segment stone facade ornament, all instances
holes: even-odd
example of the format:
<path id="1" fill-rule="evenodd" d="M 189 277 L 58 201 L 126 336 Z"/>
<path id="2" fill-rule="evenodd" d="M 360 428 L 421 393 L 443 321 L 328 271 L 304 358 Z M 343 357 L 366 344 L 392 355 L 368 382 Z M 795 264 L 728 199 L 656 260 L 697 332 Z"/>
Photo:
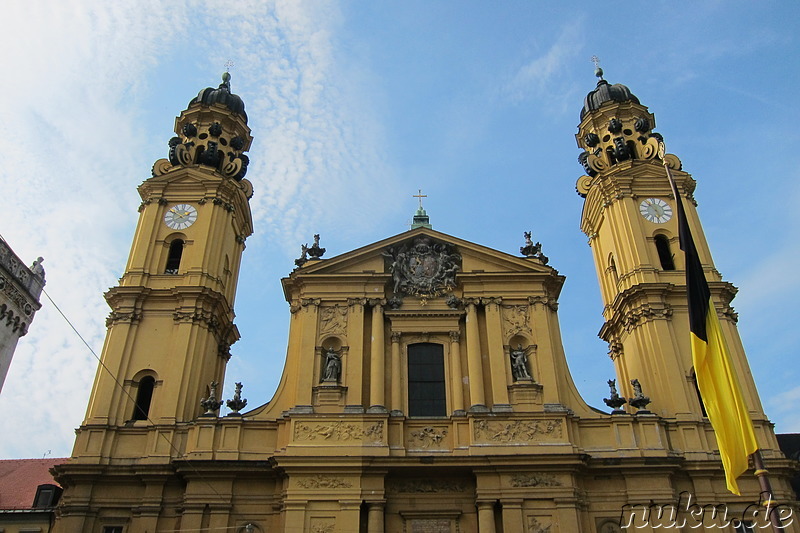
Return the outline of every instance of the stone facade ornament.
<path id="1" fill-rule="evenodd" d="M 301 267 L 310 260 L 316 260 L 320 259 L 327 249 L 319 247 L 320 234 L 314 234 L 314 244 L 309 247 L 308 244 L 301 244 L 301 256 L 295 260 L 295 265 L 299 268 Z"/>
<path id="2" fill-rule="evenodd" d="M 322 383 L 330 383 L 337 384 L 341 376 L 342 365 L 341 361 L 341 357 L 333 348 L 329 348 L 325 354 L 325 358 L 323 370 L 323 376 Z"/>
<path id="3" fill-rule="evenodd" d="M 312 260 L 320 259 L 324 254 L 326 250 L 325 248 L 321 248 L 319 244 L 320 238 L 320 234 L 314 234 L 314 242 L 312 246 L 307 249 L 308 254 Z"/>
<path id="4" fill-rule="evenodd" d="M 210 390 L 209 396 L 205 399 L 201 399 L 200 404 L 206 411 L 202 416 L 216 416 L 216 413 L 223 403 L 221 400 L 217 400 L 217 390 L 218 384 L 216 381 L 212 381 L 209 388 Z"/>
<path id="5" fill-rule="evenodd" d="M 226 416 L 240 416 L 242 415 L 238 412 L 242 409 L 247 405 L 247 399 L 243 399 L 241 396 L 242 384 L 241 382 L 235 382 L 235 390 L 233 398 L 229 400 L 227 400 L 226 405 L 232 411 Z"/>
<path id="6" fill-rule="evenodd" d="M 436 297 L 445 292 L 452 290 L 456 285 L 456 272 L 460 270 L 461 256 L 457 252 L 452 244 L 435 242 L 426 236 L 419 236 L 411 242 L 395 247 L 388 248 L 383 254 L 387 259 L 393 282 L 393 291 L 395 295 L 412 295 L 424 298 Z"/>
<path id="7" fill-rule="evenodd" d="M 629 404 L 639 410 L 639 413 L 650 413 L 646 409 L 647 405 L 651 402 L 649 397 L 643 395 L 642 389 L 638 379 L 632 379 L 631 383 L 634 389 L 634 398 L 630 399 Z"/>
<path id="8" fill-rule="evenodd" d="M 308 249 L 307 244 L 301 244 L 301 256 L 294 261 L 296 266 L 299 268 L 303 266 L 308 260 Z"/>
<path id="9" fill-rule="evenodd" d="M 605 404 L 613 409 L 612 414 L 623 414 L 624 412 L 621 408 L 626 402 L 627 404 L 627 399 L 623 397 L 620 397 L 616 388 L 616 380 L 611 379 L 607 382 L 609 386 L 610 390 L 610 398 L 604 398 L 603 400 Z"/>
<path id="10" fill-rule="evenodd" d="M 539 242 L 533 243 L 531 237 L 531 232 L 524 232 L 525 243 L 524 247 L 520 247 L 520 253 L 528 258 L 537 259 L 542 265 L 546 265 L 549 261 L 548 257 L 543 254 L 541 250 L 541 243 Z"/>

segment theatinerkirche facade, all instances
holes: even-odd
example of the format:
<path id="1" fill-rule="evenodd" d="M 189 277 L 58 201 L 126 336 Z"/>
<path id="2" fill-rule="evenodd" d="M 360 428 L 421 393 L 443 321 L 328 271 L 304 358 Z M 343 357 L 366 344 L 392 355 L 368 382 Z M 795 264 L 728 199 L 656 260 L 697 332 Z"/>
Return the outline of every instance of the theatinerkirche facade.
<path id="1" fill-rule="evenodd" d="M 124 275 L 105 296 L 111 309 L 102 360 L 108 371 L 99 368 L 71 458 L 54 470 L 64 490 L 54 531 L 108 533 L 199 531 L 346 533 L 616 533 L 625 506 L 676 503 L 687 493 L 699 504 L 725 504 L 732 519 L 758 499 L 759 486 L 751 471 L 740 478 L 741 498 L 727 491 L 714 435 L 695 386 L 689 338 L 683 257 L 678 248 L 675 202 L 664 172 L 664 160 L 675 176 L 763 454 L 772 474 L 776 502 L 792 503 L 788 478 L 793 464 L 780 453 L 773 430 L 763 411 L 737 331 L 731 300 L 737 290 L 715 270 L 695 207 L 695 182 L 674 154 L 659 157 L 655 118 L 626 87 L 601 80 L 585 99 L 577 135 L 585 175 L 578 179 L 577 191 L 585 199 L 580 221 L 592 249 L 605 305 L 601 336 L 607 343 L 618 374 L 604 412 L 585 404 L 570 376 L 558 322 L 558 299 L 564 280 L 529 237 L 517 256 L 433 230 L 421 208 L 411 230 L 325 260 L 318 242 L 305 249 L 296 269 L 282 280 L 291 320 L 285 367 L 273 400 L 247 411 L 238 393 L 228 403 L 231 413 L 220 417 L 221 393 L 230 346 L 239 338 L 233 308 L 245 240 L 254 231 L 249 204 L 254 189 L 245 177 L 251 136 L 242 100 L 231 92 L 228 74 L 219 87 L 202 90 L 177 119 L 168 159 L 159 160 L 140 188 L 139 221 Z M 727 532 L 738 531 L 719 516 L 709 519 Z M 659 529 L 652 516 L 639 531 Z"/>

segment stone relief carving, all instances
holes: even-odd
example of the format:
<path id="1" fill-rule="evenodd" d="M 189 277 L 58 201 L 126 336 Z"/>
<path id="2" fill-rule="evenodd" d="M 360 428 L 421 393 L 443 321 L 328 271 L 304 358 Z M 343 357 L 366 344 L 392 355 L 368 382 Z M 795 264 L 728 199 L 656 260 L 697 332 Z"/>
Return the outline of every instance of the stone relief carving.
<path id="1" fill-rule="evenodd" d="M 438 243 L 425 236 L 421 236 L 409 243 L 405 243 L 395 247 L 390 247 L 382 253 L 389 263 L 388 269 L 392 276 L 394 293 L 427 297 L 434 297 L 452 289 L 456 286 L 456 273 L 460 269 L 461 257 L 451 243 Z"/>
<path id="2" fill-rule="evenodd" d="M 529 324 L 530 314 L 529 305 L 503 305 L 502 310 L 503 324 L 507 340 L 516 335 L 522 333 L 532 334 Z"/>
<path id="3" fill-rule="evenodd" d="M 551 533 L 552 524 L 548 523 L 544 523 L 533 517 L 530 517 L 528 523 L 527 529 L 528 533 Z"/>
<path id="4" fill-rule="evenodd" d="M 334 522 L 330 521 L 322 522 L 312 524 L 311 529 L 311 533 L 333 533 L 335 530 L 335 526 Z"/>
<path id="5" fill-rule="evenodd" d="M 320 335 L 345 335 L 346 331 L 348 315 L 348 307 L 337 304 L 331 307 L 322 307 L 320 310 Z"/>
<path id="6" fill-rule="evenodd" d="M 407 533 L 451 533 L 452 529 L 452 520 L 448 519 L 412 519 L 407 522 L 408 526 Z"/>
<path id="7" fill-rule="evenodd" d="M 394 480 L 387 483 L 387 488 L 390 492 L 397 493 L 425 493 L 448 492 L 464 492 L 466 489 L 466 484 L 462 481 L 442 479 L 408 479 L 406 480 Z"/>
<path id="8" fill-rule="evenodd" d="M 298 480 L 298 485 L 305 488 L 327 488 L 331 489 L 340 488 L 348 488 L 352 486 L 351 482 L 320 474 L 316 476 L 308 478 L 303 478 Z"/>
<path id="9" fill-rule="evenodd" d="M 505 422 L 481 420 L 474 424 L 474 436 L 476 440 L 488 440 L 500 443 L 520 443 L 541 440 L 541 437 L 549 438 L 549 440 L 561 438 L 563 434 L 562 422 L 558 420 L 547 420 L 511 421 Z"/>
<path id="10" fill-rule="evenodd" d="M 549 487 L 562 486 L 562 483 L 560 482 L 553 476 L 545 474 L 516 474 L 510 480 L 510 485 L 513 487 Z"/>
<path id="11" fill-rule="evenodd" d="M 447 429 L 439 429 L 428 426 L 416 431 L 411 432 L 411 436 L 410 441 L 415 441 L 419 443 L 420 447 L 424 448 L 435 447 L 439 447 L 441 443 L 448 433 Z"/>
<path id="12" fill-rule="evenodd" d="M 325 424 L 311 424 L 299 423 L 295 426 L 294 437 L 295 441 L 315 441 L 319 440 L 340 441 L 353 440 L 380 441 L 383 437 L 384 422 L 381 421 L 365 427 L 351 423 L 343 422 L 336 422 Z"/>

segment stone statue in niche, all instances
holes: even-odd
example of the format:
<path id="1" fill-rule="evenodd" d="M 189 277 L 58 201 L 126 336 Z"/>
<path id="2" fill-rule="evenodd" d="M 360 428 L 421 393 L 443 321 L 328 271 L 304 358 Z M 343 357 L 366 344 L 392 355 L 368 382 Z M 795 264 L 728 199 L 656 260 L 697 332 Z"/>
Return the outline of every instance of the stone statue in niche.
<path id="1" fill-rule="evenodd" d="M 338 383 L 341 375 L 341 358 L 332 347 L 326 352 L 323 373 L 323 382 L 330 383 Z"/>
<path id="2" fill-rule="evenodd" d="M 513 377 L 515 381 L 525 380 L 529 382 L 532 378 L 527 367 L 528 358 L 525 350 L 520 343 L 516 349 L 511 351 L 510 355 L 511 357 L 511 364 Z"/>
<path id="3" fill-rule="evenodd" d="M 382 253 L 388 262 L 388 270 L 392 275 L 393 291 L 396 295 L 401 294 L 428 297 L 434 297 L 453 289 L 456 285 L 456 273 L 460 268 L 461 256 L 456 251 L 453 245 L 446 243 L 438 243 L 425 236 L 421 236 L 408 243 L 403 244 L 398 247 L 391 247 Z"/>

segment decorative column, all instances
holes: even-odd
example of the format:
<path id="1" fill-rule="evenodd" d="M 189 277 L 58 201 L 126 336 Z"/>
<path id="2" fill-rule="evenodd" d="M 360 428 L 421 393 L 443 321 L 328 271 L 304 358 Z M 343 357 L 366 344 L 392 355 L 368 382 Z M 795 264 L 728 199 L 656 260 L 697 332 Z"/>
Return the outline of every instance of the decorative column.
<path id="1" fill-rule="evenodd" d="M 468 370 L 470 399 L 471 406 L 469 412 L 486 412 L 483 374 L 479 331 L 478 326 L 476 305 L 474 301 L 466 303 L 466 323 Z"/>
<path id="2" fill-rule="evenodd" d="M 492 394 L 492 412 L 511 412 L 511 407 L 508 396 L 508 388 L 509 382 L 506 372 L 506 360 L 503 349 L 502 320 L 500 309 L 501 298 L 483 298 L 486 317 L 486 324 Z"/>
<path id="3" fill-rule="evenodd" d="M 451 392 L 453 415 L 464 415 L 463 378 L 461 362 L 460 339 L 461 335 L 459 331 L 449 331 L 450 338 L 451 376 L 452 392 Z"/>
<path id="4" fill-rule="evenodd" d="M 478 529 L 479 533 L 495 533 L 494 505 L 494 501 L 477 501 L 478 513 Z"/>
<path id="5" fill-rule="evenodd" d="M 364 327 L 365 323 L 364 308 L 367 302 L 362 298 L 352 298 L 347 301 L 349 308 L 348 312 L 347 335 L 350 348 L 349 352 L 350 360 L 346 366 L 346 382 L 348 386 L 346 403 L 344 413 L 362 413 L 366 410 L 363 404 L 362 389 L 364 365 Z"/>
<path id="6" fill-rule="evenodd" d="M 300 313 L 299 317 L 301 321 L 300 353 L 297 370 L 297 385 L 295 403 L 291 410 L 292 412 L 307 413 L 313 412 L 312 402 L 313 372 L 314 365 L 318 364 L 316 348 L 318 315 L 320 299 L 302 299 L 301 304 L 303 309 Z"/>
<path id="7" fill-rule="evenodd" d="M 524 527 L 522 505 L 523 501 L 522 499 L 504 500 L 501 501 L 502 505 L 502 510 L 503 528 L 507 531 L 524 531 Z"/>
<path id="8" fill-rule="evenodd" d="M 368 502 L 368 533 L 384 533 L 384 502 Z"/>
<path id="9" fill-rule="evenodd" d="M 391 393 L 392 397 L 391 402 L 391 416 L 403 416 L 402 395 L 402 382 L 401 378 L 402 374 L 401 363 L 400 340 L 401 336 L 401 332 L 391 332 Z"/>
<path id="10" fill-rule="evenodd" d="M 384 341 L 384 324 L 383 309 L 382 305 L 385 304 L 385 300 L 375 299 L 371 299 L 369 303 L 372 305 L 371 365 L 370 366 L 370 406 L 367 412 L 374 413 L 385 413 L 386 409 L 384 405 L 385 399 L 385 364 Z"/>

